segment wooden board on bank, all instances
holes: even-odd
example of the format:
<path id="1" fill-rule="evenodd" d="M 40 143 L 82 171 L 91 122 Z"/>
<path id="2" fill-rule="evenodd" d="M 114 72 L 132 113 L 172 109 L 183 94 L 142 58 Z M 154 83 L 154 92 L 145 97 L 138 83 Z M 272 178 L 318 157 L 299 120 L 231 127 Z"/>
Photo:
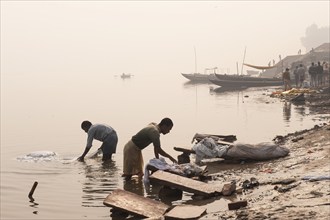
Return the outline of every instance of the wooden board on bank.
<path id="1" fill-rule="evenodd" d="M 104 205 L 115 208 L 128 213 L 139 216 L 150 218 L 159 218 L 163 216 L 166 211 L 169 207 L 169 206 L 161 202 L 140 196 L 136 194 L 120 189 L 116 189 L 110 194 L 106 198 L 103 202 Z"/>
<path id="2" fill-rule="evenodd" d="M 173 149 L 180 152 L 191 154 L 195 154 L 195 152 L 192 148 L 182 147 L 174 147 Z M 234 143 L 222 141 L 218 140 L 217 142 L 216 140 L 216 143 L 224 145 L 233 146 L 234 144 Z"/>
<path id="3" fill-rule="evenodd" d="M 180 152 L 191 154 L 195 154 L 195 151 L 191 149 L 187 148 L 178 147 L 174 147 L 173 149 Z"/>
<path id="4" fill-rule="evenodd" d="M 174 150 L 179 151 L 183 153 L 192 154 L 196 154 L 196 153 L 192 148 L 182 147 L 173 147 Z M 232 146 L 235 144 L 233 143 L 232 143 L 224 141 L 217 141 L 218 145 L 219 144 L 225 145 Z"/>
<path id="5" fill-rule="evenodd" d="M 176 188 L 181 190 L 199 195 L 206 196 L 211 196 L 217 192 L 221 192 L 223 186 L 221 185 L 216 187 L 207 183 L 195 180 L 185 177 L 159 170 L 155 172 L 149 177 L 152 184 L 153 183 L 157 183 L 168 186 Z"/>

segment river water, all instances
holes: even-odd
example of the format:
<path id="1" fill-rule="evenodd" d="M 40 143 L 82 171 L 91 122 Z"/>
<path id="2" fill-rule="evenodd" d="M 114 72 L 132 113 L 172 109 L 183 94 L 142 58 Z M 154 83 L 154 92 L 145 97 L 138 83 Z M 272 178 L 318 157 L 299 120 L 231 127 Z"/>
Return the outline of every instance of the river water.
<path id="1" fill-rule="evenodd" d="M 110 74 L 99 74 L 93 75 L 83 74 L 78 77 L 71 75 L 44 75 L 36 74 L 2 75 L 1 86 L 1 219 L 110 219 L 110 208 L 103 205 L 103 201 L 110 192 L 117 188 L 124 189 L 152 198 L 157 198 L 157 190 L 146 192 L 142 182 L 134 181 L 125 184 L 121 177 L 122 169 L 122 152 L 124 144 L 138 131 L 150 122 L 158 122 L 164 117 L 169 117 L 174 121 L 174 126 L 170 133 L 161 137 L 162 147 L 175 157 L 180 154 L 173 150 L 173 146 L 190 147 L 192 138 L 195 133 L 224 134 L 235 134 L 239 142 L 255 143 L 271 141 L 276 135 L 283 135 L 299 130 L 308 129 L 323 122 L 322 116 L 312 113 L 306 106 L 296 106 L 268 96 L 270 92 L 280 88 L 252 88 L 242 91 L 216 92 L 217 85 L 205 84 L 192 84 L 180 75 L 135 74 L 131 78 L 123 79 L 118 75 Z M 119 138 L 117 150 L 112 163 L 104 164 L 98 159 L 87 159 L 84 164 L 75 160 L 83 152 L 87 136 L 80 128 L 82 120 L 89 120 L 93 123 L 107 123 L 117 130 Z M 153 150 L 151 145 L 143 151 L 145 163 L 153 157 Z M 38 185 L 33 195 L 34 201 L 28 199 L 28 194 L 35 180 Z M 184 193 L 183 199 L 173 203 L 189 202 L 192 195 Z M 95 151 L 101 142 L 94 141 L 91 152 Z M 221 200 L 208 202 L 221 206 Z M 33 152 L 37 153 L 29 156 Z"/>

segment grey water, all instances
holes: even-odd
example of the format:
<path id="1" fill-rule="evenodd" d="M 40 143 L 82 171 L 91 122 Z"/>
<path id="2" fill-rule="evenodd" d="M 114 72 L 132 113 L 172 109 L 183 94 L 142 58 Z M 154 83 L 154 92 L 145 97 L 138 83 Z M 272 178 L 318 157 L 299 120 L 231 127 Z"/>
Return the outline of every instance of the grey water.
<path id="1" fill-rule="evenodd" d="M 142 182 L 136 181 L 125 183 L 121 177 L 123 156 L 122 151 L 125 144 L 135 133 L 150 122 L 158 122 L 164 117 L 169 117 L 174 121 L 174 126 L 170 133 L 161 137 L 162 148 L 175 157 L 180 154 L 172 149 L 176 146 L 192 147 L 191 140 L 195 133 L 224 134 L 235 134 L 239 142 L 255 143 L 272 141 L 275 136 L 310 128 L 327 120 L 328 115 L 318 115 L 303 105 L 297 106 L 269 96 L 274 91 L 282 87 L 252 88 L 241 91 L 216 92 L 217 85 L 205 84 L 191 84 L 179 74 L 135 74 L 131 77 L 123 79 L 117 74 L 95 74 L 91 75 L 83 74 L 79 76 L 30 74 L 2 75 L 1 95 L 1 219 L 110 219 L 110 208 L 103 205 L 103 201 L 110 192 L 118 188 L 123 189 L 152 198 L 157 198 L 157 188 L 147 192 Z M 119 138 L 117 152 L 113 157 L 113 162 L 104 165 L 99 159 L 88 159 L 83 163 L 74 160 L 83 153 L 87 137 L 80 127 L 81 122 L 87 119 L 94 123 L 107 123 L 117 130 Z M 153 157 L 153 150 L 151 145 L 143 151 L 145 163 Z M 33 195 L 34 200 L 28 199 L 28 194 L 35 180 L 39 183 Z M 185 193 L 183 199 L 173 203 L 189 202 L 192 195 Z M 36 151 L 45 156 L 28 158 L 27 155 Z M 100 142 L 94 141 L 90 154 L 100 146 Z"/>

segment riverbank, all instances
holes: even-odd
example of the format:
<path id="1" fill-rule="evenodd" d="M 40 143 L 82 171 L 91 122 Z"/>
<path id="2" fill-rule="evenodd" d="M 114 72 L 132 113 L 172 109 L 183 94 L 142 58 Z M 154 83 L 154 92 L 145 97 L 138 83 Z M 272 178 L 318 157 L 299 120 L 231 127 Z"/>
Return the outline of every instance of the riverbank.
<path id="1" fill-rule="evenodd" d="M 215 181 L 228 182 L 234 179 L 237 183 L 237 188 L 242 188 L 242 193 L 238 193 L 238 191 L 229 197 L 223 197 L 231 201 L 247 200 L 248 206 L 232 211 L 222 211 L 208 214 L 201 219 L 329 219 L 330 213 L 330 180 L 328 179 L 330 175 L 330 124 L 329 123 L 316 124 L 313 128 L 288 134 L 285 136 L 276 136 L 274 139 L 275 142 L 290 149 L 290 153 L 288 156 L 274 160 L 250 163 L 232 164 L 226 164 L 212 163 L 208 164 L 208 169 L 215 178 Z M 306 95 L 303 104 L 309 107 L 311 111 L 315 111 L 325 115 L 323 117 L 329 117 L 330 101 L 329 87 Z M 248 188 L 242 183 L 250 180 L 254 177 L 258 183 Z M 280 98 L 289 99 L 287 95 Z"/>

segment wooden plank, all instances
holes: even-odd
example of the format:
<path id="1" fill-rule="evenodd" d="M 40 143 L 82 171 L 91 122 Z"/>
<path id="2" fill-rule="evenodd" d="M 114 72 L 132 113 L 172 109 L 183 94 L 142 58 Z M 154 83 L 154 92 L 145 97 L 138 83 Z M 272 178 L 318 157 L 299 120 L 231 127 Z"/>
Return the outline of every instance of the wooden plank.
<path id="1" fill-rule="evenodd" d="M 223 135 L 207 134 L 202 134 L 196 133 L 193 138 L 191 142 L 192 143 L 193 143 L 195 139 L 198 142 L 202 140 L 204 138 L 209 137 L 214 139 L 215 140 L 219 140 L 229 142 L 233 142 L 237 140 L 236 135 Z"/>
<path id="2" fill-rule="evenodd" d="M 234 210 L 238 209 L 242 207 L 246 207 L 247 205 L 247 201 L 245 200 L 241 200 L 243 201 L 231 202 L 233 203 L 228 203 L 228 206 L 229 210 Z"/>
<path id="3" fill-rule="evenodd" d="M 189 150 L 189 148 L 175 147 L 174 146 L 174 150 L 179 151 L 181 152 L 191 154 L 189 153 L 194 154 L 195 154 L 195 151 L 190 148 Z"/>
<path id="4" fill-rule="evenodd" d="M 120 210 L 125 211 L 131 214 L 151 218 L 159 218 L 163 216 L 163 215 L 169 207 L 169 206 L 161 202 L 150 199 L 121 189 L 116 189 L 106 197 L 106 198 L 103 202 L 104 205 L 111 207 L 116 208 Z"/>
<path id="5" fill-rule="evenodd" d="M 187 205 L 178 205 L 180 206 L 176 206 L 167 213 L 165 214 L 165 218 L 166 220 L 179 219 L 197 219 L 206 213 L 206 208 L 200 207 L 201 206 Z"/>
<path id="6" fill-rule="evenodd" d="M 173 149 L 180 152 L 191 154 L 196 154 L 196 153 L 192 148 L 182 147 L 174 147 Z M 218 140 L 218 141 L 215 142 L 218 144 L 232 146 L 235 144 L 233 143 L 227 142 Z"/>
<path id="7" fill-rule="evenodd" d="M 235 144 L 233 143 L 224 141 L 218 140 L 215 142 L 219 144 L 232 146 Z"/>
<path id="8" fill-rule="evenodd" d="M 193 193 L 199 195 L 206 196 L 210 196 L 216 193 L 217 192 L 221 192 L 223 186 L 221 185 L 220 185 L 216 187 L 212 185 L 199 181 L 167 172 L 166 172 L 159 170 L 155 172 L 149 177 L 152 184 L 152 182 L 153 182 L 183 190 L 184 191 Z"/>

